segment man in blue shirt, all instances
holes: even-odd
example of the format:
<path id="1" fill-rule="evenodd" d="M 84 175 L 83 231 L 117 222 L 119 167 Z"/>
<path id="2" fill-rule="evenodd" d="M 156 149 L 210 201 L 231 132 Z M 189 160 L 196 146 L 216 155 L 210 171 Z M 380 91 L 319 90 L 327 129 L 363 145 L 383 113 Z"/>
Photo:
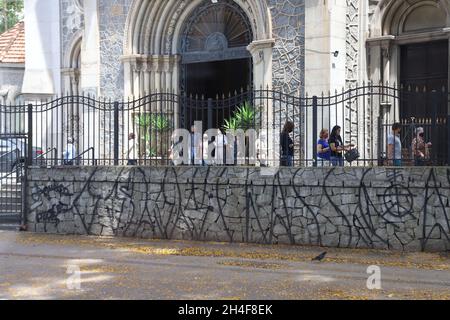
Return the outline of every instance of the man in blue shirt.
<path id="1" fill-rule="evenodd" d="M 392 127 L 392 133 L 388 135 L 388 162 L 394 166 L 402 166 L 402 147 L 400 137 L 401 128 L 401 124 L 399 123 L 394 123 Z"/>

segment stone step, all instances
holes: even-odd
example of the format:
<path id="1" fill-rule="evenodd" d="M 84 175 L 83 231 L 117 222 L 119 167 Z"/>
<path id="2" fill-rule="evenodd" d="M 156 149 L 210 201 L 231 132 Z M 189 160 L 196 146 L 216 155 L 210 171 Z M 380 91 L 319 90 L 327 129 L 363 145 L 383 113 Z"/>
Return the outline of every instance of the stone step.
<path id="1" fill-rule="evenodd" d="M 0 213 L 0 224 L 20 224 L 21 220 L 21 214 L 19 213 Z"/>
<path id="2" fill-rule="evenodd" d="M 1 191 L 0 189 L 0 201 L 2 201 L 4 199 L 16 198 L 20 198 L 22 197 L 22 193 L 21 190 L 15 190 Z"/>
<path id="3" fill-rule="evenodd" d="M 0 203 L 0 213 L 5 212 L 21 212 L 21 202 L 17 202 L 19 203 Z"/>
<path id="4" fill-rule="evenodd" d="M 18 231 L 20 227 L 20 223 L 14 223 L 10 224 L 4 223 L 0 223 L 0 230 L 5 231 Z"/>
<path id="5" fill-rule="evenodd" d="M 8 178 L 4 178 L 0 180 L 0 184 L 12 184 L 21 183 L 21 179 L 19 177 L 19 179 L 15 177 L 6 177 Z"/>
<path id="6" fill-rule="evenodd" d="M 20 191 L 22 190 L 22 186 L 20 185 L 15 184 L 13 185 L 4 185 L 0 187 L 0 194 L 1 192 L 14 191 Z"/>
<path id="7" fill-rule="evenodd" d="M 20 197 L 0 197 L 0 207 L 6 204 L 17 203 L 22 203 L 22 198 Z"/>

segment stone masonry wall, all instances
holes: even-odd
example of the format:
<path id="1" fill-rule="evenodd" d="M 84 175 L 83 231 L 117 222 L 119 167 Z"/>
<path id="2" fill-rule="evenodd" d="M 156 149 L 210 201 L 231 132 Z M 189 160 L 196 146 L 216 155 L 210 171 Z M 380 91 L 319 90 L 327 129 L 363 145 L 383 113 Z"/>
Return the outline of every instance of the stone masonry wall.
<path id="1" fill-rule="evenodd" d="M 262 168 L 216 167 L 164 167 L 160 168 L 128 167 L 62 167 L 50 169 L 33 169 L 29 170 L 28 218 L 29 230 L 37 232 L 190 240 L 315 245 L 350 248 L 374 248 L 429 251 L 450 249 L 450 168 L 411 168 L 403 169 L 377 168 L 281 168 L 276 175 L 263 175 Z"/>

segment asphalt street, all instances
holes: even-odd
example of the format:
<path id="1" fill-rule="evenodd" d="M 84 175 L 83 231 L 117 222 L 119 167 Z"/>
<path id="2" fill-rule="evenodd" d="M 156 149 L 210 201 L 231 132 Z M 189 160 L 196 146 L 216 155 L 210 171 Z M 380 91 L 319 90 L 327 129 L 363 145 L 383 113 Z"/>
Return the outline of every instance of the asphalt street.
<path id="1" fill-rule="evenodd" d="M 378 250 L 361 250 L 290 246 L 272 246 L 220 243 L 202 243 L 178 241 L 156 241 L 129 239 L 47 235 L 0 231 L 0 299 L 228 299 L 235 300 L 258 299 L 450 299 L 450 260 L 448 254 L 430 253 L 406 253 Z M 369 266 L 379 267 L 381 289 L 368 289 L 367 284 Z M 328 252 L 322 261 L 310 261 L 324 251 Z"/>

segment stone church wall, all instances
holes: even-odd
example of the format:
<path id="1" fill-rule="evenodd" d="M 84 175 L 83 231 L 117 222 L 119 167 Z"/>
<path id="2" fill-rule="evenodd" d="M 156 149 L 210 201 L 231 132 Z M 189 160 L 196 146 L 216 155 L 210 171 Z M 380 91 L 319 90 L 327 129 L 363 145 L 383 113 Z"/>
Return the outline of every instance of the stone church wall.
<path id="1" fill-rule="evenodd" d="M 331 247 L 439 251 L 450 250 L 450 170 L 443 168 L 406 168 L 402 169 L 384 168 L 282 168 L 274 175 L 268 175 L 264 168 L 219 167 L 61 167 L 50 169 L 33 169 L 29 170 L 28 219 L 29 231 L 48 233 L 135 237 L 163 239 L 182 239 L 204 241 L 246 242 L 268 244 L 285 244 L 318 245 Z"/>

